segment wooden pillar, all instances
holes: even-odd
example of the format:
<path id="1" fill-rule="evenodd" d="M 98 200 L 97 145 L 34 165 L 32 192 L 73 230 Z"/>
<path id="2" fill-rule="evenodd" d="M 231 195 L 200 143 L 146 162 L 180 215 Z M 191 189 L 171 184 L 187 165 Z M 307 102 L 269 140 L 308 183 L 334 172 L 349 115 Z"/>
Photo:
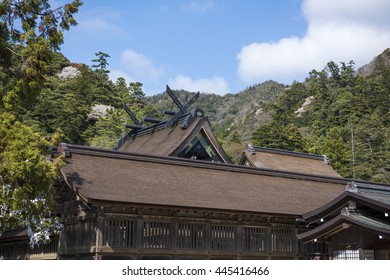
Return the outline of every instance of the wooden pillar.
<path id="1" fill-rule="evenodd" d="M 293 232 L 291 237 L 293 242 L 292 243 L 292 247 L 293 245 L 292 249 L 294 253 L 298 256 L 302 255 L 301 254 L 300 250 L 299 249 L 299 241 L 297 237 L 298 233 L 298 229 L 296 228 L 292 230 Z"/>
<path id="2" fill-rule="evenodd" d="M 141 249 L 143 246 L 143 241 L 144 223 L 144 219 L 142 215 L 142 211 L 140 208 L 138 211 L 138 215 L 139 214 L 135 223 L 135 228 L 134 243 L 134 247 L 137 248 Z"/>
<path id="3" fill-rule="evenodd" d="M 265 250 L 268 254 L 268 258 L 271 259 L 272 251 L 272 229 L 269 227 L 268 226 L 265 230 Z"/>
<path id="4" fill-rule="evenodd" d="M 97 218 L 95 234 L 96 234 L 95 254 L 95 260 L 99 260 L 101 257 L 100 252 L 102 248 L 103 244 L 104 224 L 104 209 L 102 206 L 98 213 Z"/>
<path id="5" fill-rule="evenodd" d="M 205 235 L 205 240 L 204 238 L 205 245 L 204 243 L 205 247 L 205 250 L 209 252 L 210 252 L 211 248 L 211 228 L 210 223 L 205 223 L 204 227 Z"/>
<path id="6" fill-rule="evenodd" d="M 170 224 L 170 245 L 175 254 L 176 252 L 177 247 L 178 231 L 178 224 L 176 218 L 173 223 Z"/>
<path id="7" fill-rule="evenodd" d="M 237 238 L 236 239 L 236 249 L 239 255 L 240 254 L 241 256 L 242 250 L 242 232 L 243 230 L 241 225 L 238 225 L 236 228 L 236 234 Z"/>

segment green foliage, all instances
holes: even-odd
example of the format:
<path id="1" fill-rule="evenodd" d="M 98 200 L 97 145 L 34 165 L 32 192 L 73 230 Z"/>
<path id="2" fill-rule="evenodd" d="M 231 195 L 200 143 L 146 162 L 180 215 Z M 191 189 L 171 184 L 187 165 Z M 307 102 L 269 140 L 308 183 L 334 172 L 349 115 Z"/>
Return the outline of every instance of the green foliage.
<path id="1" fill-rule="evenodd" d="M 36 101 L 46 80 L 47 75 L 52 67 L 52 62 L 56 52 L 63 41 L 62 31 L 68 30 L 70 26 L 77 24 L 72 15 L 77 12 L 81 2 L 77 0 L 52 10 L 48 0 L 5 0 L 0 2 L 0 93 L 0 234 L 6 230 L 17 227 L 27 227 L 31 245 L 48 241 L 50 234 L 56 234 L 60 229 L 60 222 L 50 214 L 54 204 L 55 193 L 52 187 L 58 175 L 58 169 L 61 164 L 60 160 L 52 162 L 45 158 L 46 147 L 50 144 L 30 127 L 21 121 L 25 113 Z"/>
<path id="2" fill-rule="evenodd" d="M 106 71 L 104 74 L 95 71 L 85 65 L 76 65 L 71 66 L 79 69 L 79 74 L 74 77 L 66 78 L 62 78 L 54 76 L 48 78 L 43 90 L 37 101 L 23 116 L 25 122 L 44 135 L 49 134 L 59 128 L 63 131 L 64 135 L 63 141 L 74 144 L 91 145 L 98 147 L 112 148 L 115 142 L 125 130 L 125 124 L 131 122 L 130 118 L 126 115 L 122 107 L 124 103 L 131 107 L 135 114 L 139 115 L 141 119 L 146 113 L 144 104 L 142 100 L 144 95 L 142 88 L 142 84 L 138 82 L 132 82 L 128 84 L 124 78 L 119 78 L 115 84 L 110 81 Z"/>
<path id="3" fill-rule="evenodd" d="M 281 149 L 295 151 L 304 151 L 304 143 L 303 138 L 300 133 L 297 127 L 293 125 L 284 126 L 280 124 L 274 120 L 269 122 L 261 125 L 252 132 L 251 139 L 251 143 L 256 146 L 260 146 L 265 147 Z"/>
<path id="4" fill-rule="evenodd" d="M 3 86 L 0 97 L 2 101 L 1 106 L 8 109 L 17 110 L 19 106 L 24 107 L 29 107 L 39 93 L 48 71 L 52 60 L 53 50 L 57 50 L 63 42 L 63 38 L 62 31 L 69 29 L 71 25 L 77 24 L 73 17 L 81 4 L 80 0 L 75 0 L 71 3 L 52 10 L 48 0 L 35 0 L 31 1 L 23 0 L 5 0 L 0 3 L 1 35 L 0 44 L 2 45 L 1 70 L 6 73 L 8 77 L 6 86 Z"/>
<path id="5" fill-rule="evenodd" d="M 243 140 L 241 136 L 238 132 L 237 130 L 233 130 L 230 134 L 227 141 L 226 142 L 222 140 L 219 139 L 219 141 L 232 162 L 234 163 L 238 161 L 245 147 Z"/>
<path id="6" fill-rule="evenodd" d="M 94 54 L 98 57 L 95 59 L 91 61 L 96 63 L 97 64 L 93 64 L 91 67 L 97 73 L 101 75 L 106 75 L 110 72 L 109 71 L 107 68 L 107 67 L 109 64 L 107 59 L 110 57 L 109 55 L 103 52 L 99 52 Z"/>
<path id="7" fill-rule="evenodd" d="M 46 242 L 50 235 L 58 233 L 61 228 L 60 224 L 57 218 L 51 216 L 51 209 L 53 208 L 55 195 L 53 185 L 58 175 L 58 169 L 62 163 L 61 159 L 58 159 L 54 162 L 48 161 L 43 156 L 49 143 L 27 126 L 16 120 L 12 114 L 2 111 L 0 115 L 0 225 L 0 233 L 8 229 L 22 227 L 27 227 L 30 234 L 31 242 L 31 246 L 41 241 Z"/>

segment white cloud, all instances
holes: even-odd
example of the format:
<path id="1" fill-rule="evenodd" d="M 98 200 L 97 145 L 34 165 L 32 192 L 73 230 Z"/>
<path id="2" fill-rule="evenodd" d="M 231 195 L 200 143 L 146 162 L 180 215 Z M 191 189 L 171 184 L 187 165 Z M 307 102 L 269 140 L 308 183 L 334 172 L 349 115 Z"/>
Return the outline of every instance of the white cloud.
<path id="1" fill-rule="evenodd" d="M 128 49 L 122 52 L 121 59 L 121 63 L 124 72 L 138 80 L 146 82 L 151 81 L 151 82 L 156 81 L 164 74 L 164 68 L 155 66 L 151 60 L 146 56 L 140 53 L 138 53 L 130 49 Z"/>
<path id="2" fill-rule="evenodd" d="M 128 82 L 126 83 L 133 82 L 139 82 L 136 79 L 127 73 L 120 69 L 112 69 L 114 70 L 110 70 L 109 77 L 112 80 L 110 81 L 116 82 L 117 79 L 121 77 L 125 79 Z"/>
<path id="3" fill-rule="evenodd" d="M 285 83 L 290 83 L 294 80 L 300 80 L 308 76 L 308 72 L 314 69 L 321 70 L 330 59 L 336 62 L 354 60 L 357 66 L 367 63 L 375 56 L 390 46 L 390 20 L 387 14 L 390 9 L 390 1 L 384 0 L 361 1 L 347 0 L 305 0 L 302 5 L 302 11 L 308 22 L 308 28 L 303 38 L 295 37 L 283 38 L 276 42 L 267 42 L 253 43 L 243 47 L 237 56 L 238 62 L 238 73 L 241 79 L 247 83 L 255 83 L 270 79 Z"/>
<path id="4" fill-rule="evenodd" d="M 179 89 L 177 90 L 183 89 L 189 91 L 196 92 L 213 93 L 223 95 L 230 92 L 229 86 L 223 77 L 218 76 L 214 76 L 210 78 L 203 78 L 195 80 L 189 77 L 182 75 L 178 75 L 174 79 L 169 80 L 169 86 L 173 89 Z"/>

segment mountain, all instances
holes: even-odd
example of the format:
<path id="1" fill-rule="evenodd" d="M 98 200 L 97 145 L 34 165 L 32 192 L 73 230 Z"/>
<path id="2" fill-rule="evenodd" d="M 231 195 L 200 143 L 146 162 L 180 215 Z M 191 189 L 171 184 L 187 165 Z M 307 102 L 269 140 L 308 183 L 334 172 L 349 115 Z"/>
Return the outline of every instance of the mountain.
<path id="1" fill-rule="evenodd" d="M 390 48 L 387 48 L 386 50 L 379 55 L 374 58 L 371 62 L 365 65 L 364 65 L 357 70 L 357 75 L 365 77 L 376 75 L 380 74 L 384 69 L 389 68 L 390 68 Z"/>
<path id="2" fill-rule="evenodd" d="M 321 70 L 312 70 L 303 83 L 297 82 L 287 87 L 272 80 L 252 86 L 238 93 L 221 96 L 213 94 L 201 94 L 199 100 L 192 105 L 202 108 L 210 120 L 215 133 L 232 158 L 236 158 L 247 142 L 259 146 L 327 155 L 333 168 L 346 178 L 383 182 L 390 182 L 390 110 L 390 49 L 386 49 L 368 64 L 355 71 L 354 62 L 336 64 L 332 60 Z M 146 103 L 159 109 L 177 109 L 166 94 L 146 98 Z M 176 92 L 180 100 L 184 103 L 195 94 L 181 90 Z"/>
<path id="3" fill-rule="evenodd" d="M 229 94 L 222 96 L 214 94 L 209 94 L 201 93 L 199 99 L 194 103 L 192 107 L 196 106 L 204 110 L 209 119 L 216 134 L 220 139 L 226 140 L 232 131 L 236 130 L 244 140 L 248 140 L 251 133 L 256 126 L 270 119 L 270 115 L 265 109 L 271 102 L 285 93 L 287 88 L 285 85 L 272 81 L 267 81 L 263 83 L 254 85 L 236 94 Z M 173 102 L 167 94 L 160 94 L 146 98 L 146 102 L 150 105 L 155 106 L 159 112 L 166 109 L 177 109 Z M 195 93 L 182 90 L 173 90 L 183 104 L 190 99 Z"/>

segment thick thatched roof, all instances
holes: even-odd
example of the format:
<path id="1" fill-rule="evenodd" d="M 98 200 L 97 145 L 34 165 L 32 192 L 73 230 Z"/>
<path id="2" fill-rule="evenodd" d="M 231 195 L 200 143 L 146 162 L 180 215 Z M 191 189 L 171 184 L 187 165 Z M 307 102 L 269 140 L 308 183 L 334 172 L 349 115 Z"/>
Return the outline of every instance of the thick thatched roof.
<path id="1" fill-rule="evenodd" d="M 325 156 L 312 154 L 294 152 L 276 149 L 265 148 L 261 147 L 248 146 L 248 148 L 243 153 L 238 164 L 244 165 L 244 164 L 257 167 L 283 171 L 287 171 L 306 174 L 315 175 L 335 177 L 341 177 L 331 166 L 327 164 L 327 160 Z"/>
<path id="2" fill-rule="evenodd" d="M 69 186 L 74 189 L 83 200 L 90 203 L 117 203 L 121 204 L 192 209 L 211 209 L 225 211 L 265 213 L 279 215 L 290 215 L 299 216 L 304 213 L 317 208 L 332 200 L 343 192 L 347 183 L 346 179 L 306 175 L 288 172 L 283 172 L 229 164 L 208 162 L 171 157 L 163 157 L 70 145 L 62 145 L 59 150 L 67 153 L 67 164 L 62 169 L 62 173 Z"/>

